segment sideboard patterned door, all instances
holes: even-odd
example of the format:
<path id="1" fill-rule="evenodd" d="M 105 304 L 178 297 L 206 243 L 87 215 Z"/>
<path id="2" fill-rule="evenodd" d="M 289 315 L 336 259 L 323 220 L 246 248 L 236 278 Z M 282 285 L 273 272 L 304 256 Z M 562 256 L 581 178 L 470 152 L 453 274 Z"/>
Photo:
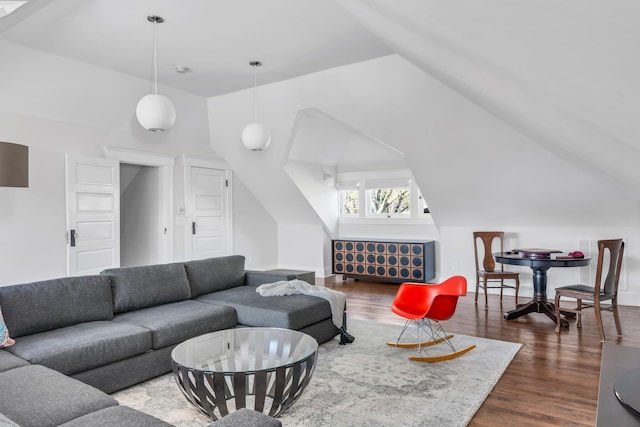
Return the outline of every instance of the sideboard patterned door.
<path id="1" fill-rule="evenodd" d="M 406 281 L 425 282 L 435 277 L 435 256 L 434 241 L 394 241 L 352 240 L 333 240 L 333 274 L 342 274 L 344 278 L 351 277 L 356 278 L 360 277 L 392 282 L 402 282 Z"/>

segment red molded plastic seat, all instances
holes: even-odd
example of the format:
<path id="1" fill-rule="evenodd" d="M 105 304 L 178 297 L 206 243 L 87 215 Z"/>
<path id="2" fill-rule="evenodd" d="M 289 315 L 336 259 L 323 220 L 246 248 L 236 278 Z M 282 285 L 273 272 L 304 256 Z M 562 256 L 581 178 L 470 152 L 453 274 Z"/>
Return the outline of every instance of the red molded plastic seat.
<path id="1" fill-rule="evenodd" d="M 450 359 L 461 355 L 476 347 L 473 345 L 457 352 L 449 339 L 454 336 L 445 333 L 439 322 L 447 320 L 454 315 L 459 297 L 467 294 L 467 280 L 461 276 L 454 276 L 439 284 L 430 284 L 406 282 L 401 284 L 391 306 L 392 311 L 398 315 L 408 320 L 396 342 L 386 343 L 391 346 L 405 348 L 421 348 L 445 342 L 452 348 L 453 352 L 442 356 L 428 357 L 411 357 L 410 360 L 430 362 Z M 409 325 L 414 322 L 418 325 L 418 343 L 401 343 L 400 340 Z M 420 332 L 423 327 L 430 336 L 430 341 L 420 342 Z M 432 324 L 432 321 L 438 324 L 435 328 Z"/>

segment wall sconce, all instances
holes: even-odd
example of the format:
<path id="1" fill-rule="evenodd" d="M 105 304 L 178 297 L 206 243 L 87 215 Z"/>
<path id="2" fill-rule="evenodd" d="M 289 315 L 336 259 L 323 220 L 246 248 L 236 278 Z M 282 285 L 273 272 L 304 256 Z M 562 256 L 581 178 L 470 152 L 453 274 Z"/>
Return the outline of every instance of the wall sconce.
<path id="1" fill-rule="evenodd" d="M 333 175 L 327 173 L 323 173 L 323 180 L 326 186 L 334 187 L 335 185 L 335 179 Z"/>
<path id="2" fill-rule="evenodd" d="M 28 187 L 29 179 L 28 152 L 28 147 L 26 146 L 12 143 L 0 142 L 0 187 Z"/>

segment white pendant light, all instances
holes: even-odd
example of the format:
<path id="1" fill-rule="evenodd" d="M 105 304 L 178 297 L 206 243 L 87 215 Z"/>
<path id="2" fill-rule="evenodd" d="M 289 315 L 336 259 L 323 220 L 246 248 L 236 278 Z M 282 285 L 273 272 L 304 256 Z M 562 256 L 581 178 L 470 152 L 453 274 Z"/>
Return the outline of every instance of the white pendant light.
<path id="1" fill-rule="evenodd" d="M 269 130 L 264 124 L 257 122 L 256 92 L 257 90 L 257 68 L 263 64 L 259 61 L 251 61 L 250 64 L 254 69 L 254 90 L 253 94 L 254 102 L 254 121 L 246 126 L 245 127 L 242 132 L 242 142 L 247 149 L 254 151 L 261 151 L 267 148 L 271 141 L 271 135 Z"/>
<path id="2" fill-rule="evenodd" d="M 167 130 L 175 123 L 176 115 L 176 111 L 172 102 L 165 96 L 157 93 L 157 54 L 156 31 L 156 25 L 165 21 L 162 17 L 154 15 L 149 15 L 146 20 L 154 24 L 153 39 L 153 65 L 154 93 L 144 96 L 138 103 L 136 109 L 136 115 L 139 122 L 145 129 L 155 132 L 161 132 Z"/>

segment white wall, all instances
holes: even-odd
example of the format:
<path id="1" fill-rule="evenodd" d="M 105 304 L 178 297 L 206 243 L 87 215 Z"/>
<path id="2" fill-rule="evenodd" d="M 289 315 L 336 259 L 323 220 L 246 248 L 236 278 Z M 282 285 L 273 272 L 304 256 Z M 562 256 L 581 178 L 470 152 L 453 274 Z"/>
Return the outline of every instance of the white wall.
<path id="1" fill-rule="evenodd" d="M 338 236 L 338 221 L 339 217 L 337 208 L 338 194 L 337 190 L 335 186 L 328 186 L 323 179 L 323 175 L 328 171 L 335 177 L 336 173 L 335 170 L 318 164 L 306 162 L 300 162 L 289 160 L 284 167 L 294 183 L 318 216 L 327 233 L 334 238 Z"/>
<path id="2" fill-rule="evenodd" d="M 285 171 L 288 143 L 293 134 L 296 114 L 301 109 L 314 108 L 343 122 L 351 128 L 402 152 L 429 206 L 439 232 L 440 276 L 450 275 L 451 257 L 463 257 L 458 263 L 458 272 L 474 278 L 469 272 L 474 269 L 471 233 L 474 229 L 486 228 L 516 230 L 522 234 L 520 244 L 528 246 L 558 246 L 562 249 L 571 249 L 578 237 L 609 238 L 621 235 L 628 239 L 628 265 L 629 289 L 624 297 L 625 303 L 640 304 L 634 295 L 640 287 L 640 273 L 632 247 L 637 238 L 640 225 L 640 206 L 637 195 L 627 187 L 617 185 L 581 162 L 550 151 L 533 136 L 527 136 L 398 56 L 394 55 L 341 67 L 261 87 L 259 104 L 264 109 L 259 115 L 275 136 L 267 151 L 258 154 L 244 151 L 239 144 L 239 131 L 247 121 L 245 106 L 251 102 L 249 90 L 209 99 L 209 107 L 212 148 L 221 153 L 278 223 L 280 265 L 316 265 L 315 247 L 322 245 L 322 233 L 304 233 L 284 232 L 285 227 L 292 228 L 299 221 L 307 222 L 317 214 L 310 212 L 310 204 L 293 185 Z M 366 234 L 401 238 L 413 233 L 409 229 L 384 227 L 383 231 L 341 230 L 339 234 L 362 238 Z M 292 247 L 308 248 L 308 257 L 303 263 L 300 253 L 291 251 Z M 437 234 L 434 229 L 428 227 L 418 232 L 428 238 Z M 317 242 L 300 242 L 301 238 L 318 239 Z M 570 272 L 552 272 L 559 278 Z M 443 230 L 465 230 L 457 234 Z M 612 231 L 614 225 L 621 229 Z"/>
<path id="3" fill-rule="evenodd" d="M 245 256 L 245 264 L 248 269 L 264 270 L 278 268 L 278 231 L 276 222 L 256 199 L 239 178 L 234 176 L 233 181 L 233 201 L 234 223 L 233 237 L 234 253 Z"/>
<path id="4" fill-rule="evenodd" d="M 243 91 L 206 100 L 188 94 L 160 87 L 175 102 L 179 117 L 174 128 L 163 134 L 146 133 L 136 122 L 134 114 L 135 103 L 149 91 L 149 83 L 95 67 L 0 41 L 0 140 L 30 146 L 30 185 L 29 189 L 0 188 L 0 285 L 64 276 L 66 269 L 65 250 L 64 153 L 102 157 L 102 146 L 116 146 L 151 152 L 218 159 L 222 155 L 243 185 L 234 190 L 235 217 L 234 249 L 251 257 L 256 268 L 274 266 L 323 270 L 327 236 L 318 215 L 284 169 L 298 110 L 312 107 L 402 152 L 429 205 L 439 229 L 440 275 L 449 275 L 448 267 L 456 260 L 459 271 L 472 278 L 471 230 L 493 226 L 518 234 L 518 245 L 572 248 L 580 237 L 607 238 L 621 236 L 627 239 L 627 278 L 623 301 L 639 306 L 640 269 L 635 244 L 640 234 L 640 206 L 636 192 L 618 183 L 628 170 L 608 176 L 580 157 L 549 149 L 549 139 L 539 139 L 535 131 L 525 134 L 397 55 L 340 67 L 259 88 L 261 118 L 272 131 L 273 141 L 269 150 L 259 153 L 249 152 L 240 145 L 240 131 L 252 118 L 252 91 Z M 572 272 L 550 272 L 550 286 L 554 286 Z M 376 234 L 403 238 L 407 231 L 386 229 Z M 485 167 L 499 159 L 500 167 Z M 420 232 L 430 237 L 432 229 Z"/>
<path id="5" fill-rule="evenodd" d="M 282 223 L 278 223 L 278 260 L 281 268 L 314 271 L 317 277 L 324 277 L 325 273 L 325 246 L 326 232 L 321 225 L 290 224 Z"/>
<path id="6" fill-rule="evenodd" d="M 176 155 L 184 153 L 205 158 L 217 157 L 208 144 L 208 131 L 205 99 L 181 92 L 160 88 L 160 92 L 170 97 L 176 105 L 178 117 L 174 128 L 162 134 L 154 134 L 141 128 L 135 118 L 135 107 L 139 99 L 149 91 L 150 83 L 75 61 L 62 58 L 0 41 L 0 135 L 0 140 L 30 146 L 30 188 L 0 188 L 0 285 L 27 282 L 66 275 L 65 206 L 65 182 L 64 159 L 65 153 L 98 157 L 103 157 L 102 146 L 115 146 L 144 151 Z"/>

